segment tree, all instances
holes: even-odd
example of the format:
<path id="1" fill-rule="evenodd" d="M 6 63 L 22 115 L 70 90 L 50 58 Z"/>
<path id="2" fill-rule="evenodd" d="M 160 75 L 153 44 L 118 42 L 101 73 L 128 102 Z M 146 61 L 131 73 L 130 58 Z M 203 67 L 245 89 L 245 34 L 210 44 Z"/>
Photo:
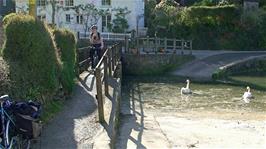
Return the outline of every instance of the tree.
<path id="1" fill-rule="evenodd" d="M 88 30 L 89 26 L 91 26 L 97 24 L 101 16 L 106 15 L 109 10 L 107 10 L 97 9 L 94 4 L 89 3 L 89 4 L 84 5 L 82 4 L 74 7 L 75 10 L 77 14 L 79 14 L 83 16 L 83 22 L 82 22 L 85 35 L 85 37 Z"/>
<path id="2" fill-rule="evenodd" d="M 126 8 L 117 8 L 112 10 L 118 12 L 115 15 L 115 17 L 117 18 L 113 19 L 112 23 L 113 21 L 112 27 L 113 25 L 112 30 L 113 32 L 118 33 L 124 33 L 129 26 L 128 23 L 127 19 L 125 18 L 128 13 L 129 15 L 130 11 Z"/>

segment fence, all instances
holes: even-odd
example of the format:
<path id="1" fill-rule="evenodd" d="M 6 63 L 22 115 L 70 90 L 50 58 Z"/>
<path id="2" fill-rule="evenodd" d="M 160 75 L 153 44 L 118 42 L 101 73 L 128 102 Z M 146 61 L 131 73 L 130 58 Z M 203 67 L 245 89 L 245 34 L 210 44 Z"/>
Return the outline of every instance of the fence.
<path id="1" fill-rule="evenodd" d="M 101 36 L 103 39 L 104 40 L 108 40 L 121 41 L 125 40 L 125 37 L 130 38 L 131 38 L 131 34 L 117 33 L 103 32 L 102 31 Z M 85 34 L 86 33 L 78 32 L 78 35 L 77 35 L 79 39 L 88 39 L 90 37 L 90 33 L 89 32 Z"/>
<path id="2" fill-rule="evenodd" d="M 121 61 L 120 63 L 121 58 L 122 46 L 121 44 L 116 44 L 106 49 L 102 57 L 98 63 L 95 70 L 96 83 L 97 97 L 98 106 L 99 120 L 102 123 L 104 123 L 104 100 L 103 95 L 107 96 L 108 94 L 109 96 L 109 77 L 113 77 L 114 75 L 115 70 L 119 67 L 121 68 Z M 104 85 L 104 90 L 103 92 L 102 86 L 102 82 Z"/>
<path id="3" fill-rule="evenodd" d="M 78 67 L 77 65 L 79 73 L 79 74 L 83 72 L 85 70 L 90 66 L 91 66 L 91 63 L 92 61 L 90 57 L 90 50 L 94 47 L 88 46 L 86 47 L 78 48 L 77 53 L 77 57 L 78 65 L 77 63 Z"/>
<path id="4" fill-rule="evenodd" d="M 140 38 L 130 39 L 126 38 L 125 41 L 126 48 L 125 52 L 134 53 L 139 53 L 137 54 L 146 53 L 177 53 L 177 51 L 180 51 L 183 55 L 185 51 L 189 51 L 189 54 L 192 54 L 192 40 L 180 40 L 176 39 L 160 38 L 154 38 L 146 37 L 144 38 Z"/>

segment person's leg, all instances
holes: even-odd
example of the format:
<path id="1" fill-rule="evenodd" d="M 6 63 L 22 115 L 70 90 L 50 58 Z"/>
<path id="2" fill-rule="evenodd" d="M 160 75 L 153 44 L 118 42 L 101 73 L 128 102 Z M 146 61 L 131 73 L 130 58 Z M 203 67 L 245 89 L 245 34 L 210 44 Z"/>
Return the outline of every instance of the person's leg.
<path id="1" fill-rule="evenodd" d="M 91 63 L 91 67 L 93 70 L 95 66 L 93 65 L 95 65 L 94 62 L 94 56 L 95 50 L 96 49 L 92 48 L 90 50 L 90 57 Z"/>
<path id="2" fill-rule="evenodd" d="M 97 52 L 98 60 L 102 59 L 101 58 L 101 49 L 99 48 L 97 48 Z"/>
<path id="3" fill-rule="evenodd" d="M 99 61 L 101 58 L 101 44 L 97 44 L 96 46 L 96 50 L 98 58 Z"/>

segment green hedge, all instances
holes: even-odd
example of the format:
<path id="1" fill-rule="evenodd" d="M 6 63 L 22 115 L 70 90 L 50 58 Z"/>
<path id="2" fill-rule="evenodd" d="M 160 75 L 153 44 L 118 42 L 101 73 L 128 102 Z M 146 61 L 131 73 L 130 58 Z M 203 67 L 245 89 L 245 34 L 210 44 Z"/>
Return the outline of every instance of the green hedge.
<path id="1" fill-rule="evenodd" d="M 68 93 L 71 93 L 73 89 L 74 85 L 75 72 L 76 58 L 76 39 L 74 35 L 71 31 L 64 29 L 55 29 L 53 32 L 55 37 L 55 41 L 58 49 L 59 49 L 59 55 L 63 64 L 62 67 L 61 77 L 61 81 L 64 91 Z"/>
<path id="2" fill-rule="evenodd" d="M 47 26 L 43 22 L 36 20 L 32 17 L 27 15 L 12 15 L 4 19 L 9 21 L 7 21 L 4 27 L 6 35 L 6 40 L 4 44 L 3 53 L 4 58 L 10 66 L 10 77 L 12 84 L 11 89 L 11 93 L 14 98 L 35 98 L 44 101 L 52 98 L 59 87 L 59 82 L 58 77 L 60 65 L 60 61 L 57 55 L 55 44 L 53 40 L 52 35 L 49 30 Z"/>
<path id="3" fill-rule="evenodd" d="M 0 96 L 5 94 L 9 94 L 10 85 L 9 72 L 9 68 L 5 61 L 4 61 L 2 57 L 0 57 Z"/>

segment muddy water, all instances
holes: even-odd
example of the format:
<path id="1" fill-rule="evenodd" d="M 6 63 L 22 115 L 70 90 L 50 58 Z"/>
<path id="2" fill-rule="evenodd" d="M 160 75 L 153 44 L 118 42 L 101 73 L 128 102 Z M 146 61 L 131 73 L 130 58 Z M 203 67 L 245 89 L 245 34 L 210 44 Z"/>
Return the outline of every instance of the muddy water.
<path id="1" fill-rule="evenodd" d="M 183 148 L 190 148 L 195 147 L 200 149 L 213 148 L 241 149 L 246 148 L 255 148 L 266 149 L 266 92 L 253 89 L 251 91 L 255 98 L 247 105 L 241 98 L 245 90 L 245 86 L 241 87 L 217 84 L 198 84 L 191 81 L 191 87 L 193 94 L 189 96 L 181 96 L 180 92 L 181 88 L 185 86 L 184 80 L 172 79 L 167 77 L 159 78 L 150 77 L 152 78 L 123 78 L 121 109 L 121 117 L 120 129 L 116 146 L 118 148 Z"/>
<path id="2" fill-rule="evenodd" d="M 131 90 L 135 90 L 139 95 L 142 101 L 145 108 L 159 110 L 163 112 L 180 112 L 211 113 L 228 114 L 228 113 L 256 115 L 257 114 L 262 115 L 260 116 L 266 115 L 266 92 L 253 89 L 251 89 L 252 94 L 256 97 L 247 105 L 241 98 L 245 91 L 245 87 L 234 86 L 218 84 L 199 84 L 191 82 L 190 87 L 194 93 L 191 95 L 181 95 L 180 91 L 182 87 L 185 87 L 186 85 L 185 81 L 173 81 L 169 80 L 165 81 L 165 78 L 160 78 L 150 81 L 146 81 L 144 82 L 142 78 L 136 79 L 127 78 L 124 82 L 123 85 L 124 98 L 129 95 L 127 93 Z"/>

